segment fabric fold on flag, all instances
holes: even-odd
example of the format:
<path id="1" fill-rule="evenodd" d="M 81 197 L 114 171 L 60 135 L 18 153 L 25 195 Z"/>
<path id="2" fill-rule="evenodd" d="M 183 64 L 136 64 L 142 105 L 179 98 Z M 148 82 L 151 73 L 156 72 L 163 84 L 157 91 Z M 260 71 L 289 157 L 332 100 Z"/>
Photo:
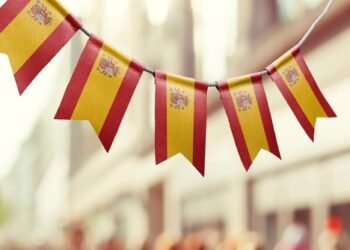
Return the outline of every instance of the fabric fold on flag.
<path id="1" fill-rule="evenodd" d="M 15 78 L 19 93 L 22 94 L 38 74 L 69 41 L 82 25 L 71 15 L 55 0 L 8 0 L 0 9 L 0 52 L 7 54 L 9 58 Z"/>
<path id="2" fill-rule="evenodd" d="M 255 74 L 249 75 L 231 79 L 226 81 L 222 81 L 218 83 L 218 89 L 220 93 L 221 100 L 226 112 L 234 139 L 241 159 L 244 166 L 247 171 L 249 170 L 253 162 L 261 150 L 265 150 L 272 153 L 279 158 L 281 158 L 276 138 L 270 111 L 262 82 L 262 76 L 260 72 Z"/>
<path id="3" fill-rule="evenodd" d="M 159 164 L 168 159 L 180 153 L 191 162 L 204 177 L 205 173 L 205 157 L 206 135 L 207 113 L 207 96 L 208 84 L 204 82 L 156 71 L 155 75 L 156 89 L 155 114 L 155 145 L 156 163 Z"/>
<path id="4" fill-rule="evenodd" d="M 80 58 L 56 115 L 54 119 L 79 120 L 85 120 L 89 121 L 98 135 L 106 151 L 109 151 L 113 142 L 128 106 L 144 70 L 143 66 L 134 60 L 130 59 L 119 52 L 111 48 L 97 37 L 92 34 L 86 45 Z"/>
<path id="5" fill-rule="evenodd" d="M 278 59 L 271 65 L 267 69 L 271 78 L 276 84 L 297 118 L 299 122 L 311 140 L 314 141 L 314 137 L 317 118 L 327 118 L 336 117 L 335 113 L 323 95 L 306 63 L 299 47 L 295 47 Z"/>

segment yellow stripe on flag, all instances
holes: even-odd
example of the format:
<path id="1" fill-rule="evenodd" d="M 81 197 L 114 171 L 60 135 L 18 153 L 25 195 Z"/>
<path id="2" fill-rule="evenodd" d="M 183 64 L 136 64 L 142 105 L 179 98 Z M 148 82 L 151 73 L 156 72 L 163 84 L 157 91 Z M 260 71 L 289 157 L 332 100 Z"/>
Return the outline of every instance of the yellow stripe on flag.
<path id="1" fill-rule="evenodd" d="M 128 71 L 131 60 L 127 58 L 123 55 L 115 51 L 106 45 L 103 46 L 95 62 L 86 84 L 72 116 L 72 120 L 89 120 L 96 133 L 99 134 L 103 126 L 112 105 L 122 83 L 127 71 Z M 98 69 L 101 59 L 108 60 L 113 60 L 119 68 L 117 76 L 110 77 L 105 75 Z"/>
<path id="2" fill-rule="evenodd" d="M 292 86 L 290 84 L 286 84 L 301 108 L 302 108 L 307 118 L 314 128 L 316 124 L 316 117 L 328 117 L 325 111 L 317 98 L 311 88 L 303 73 L 291 52 L 285 55 L 287 56 L 281 58 L 274 63 L 275 67 L 284 81 L 285 83 L 289 82 L 285 73 L 287 69 L 296 69 L 298 73 L 298 83 Z"/>
<path id="3" fill-rule="evenodd" d="M 53 32 L 62 22 L 69 13 L 61 7 L 56 1 L 52 0 L 40 1 L 47 10 L 50 13 L 51 21 L 48 25 L 42 24 L 35 20 L 32 14 L 31 9 L 34 5 L 38 4 L 39 1 L 35 0 L 31 0 L 28 4 L 19 14 L 0 34 L 0 45 L 1 51 L 9 56 L 15 74 L 21 67 L 40 46 Z M 23 37 L 30 37 L 30 39 L 26 39 L 24 44 Z"/>
<path id="4" fill-rule="evenodd" d="M 254 160 L 262 148 L 263 149 L 270 151 L 263 123 L 252 80 L 250 76 L 246 76 L 234 79 L 228 82 L 231 94 L 239 121 L 247 146 L 251 160 Z M 250 97 L 251 103 L 250 107 L 248 109 L 244 109 L 239 103 L 239 96 Z"/>
<path id="5" fill-rule="evenodd" d="M 191 79 L 183 78 L 175 76 L 169 75 L 167 77 L 167 153 L 169 158 L 181 152 L 189 161 L 193 162 L 193 141 L 194 119 L 195 90 L 195 81 Z M 174 107 L 171 101 L 171 95 L 178 92 L 187 97 L 187 106 L 183 109 Z"/>

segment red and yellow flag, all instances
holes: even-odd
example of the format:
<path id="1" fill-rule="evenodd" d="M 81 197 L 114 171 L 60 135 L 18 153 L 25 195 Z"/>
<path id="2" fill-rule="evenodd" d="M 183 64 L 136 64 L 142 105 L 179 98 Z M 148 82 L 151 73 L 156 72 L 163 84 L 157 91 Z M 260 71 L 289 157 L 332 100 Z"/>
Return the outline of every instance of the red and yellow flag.
<path id="1" fill-rule="evenodd" d="M 111 48 L 93 35 L 89 40 L 80 58 L 77 66 L 65 93 L 64 97 L 55 117 L 56 119 L 77 120 L 88 120 L 94 128 L 106 150 L 109 151 L 130 101 L 143 72 L 144 67 Z"/>
<path id="2" fill-rule="evenodd" d="M 317 118 L 328 117 L 336 117 L 335 113 L 321 92 L 305 61 L 299 47 L 295 47 L 280 58 L 267 68 L 271 77 L 282 93 L 301 125 L 304 129 L 311 140 L 314 140 L 315 129 Z"/>
<path id="3" fill-rule="evenodd" d="M 204 82 L 172 75 L 168 75 L 157 71 L 155 75 L 156 83 L 156 102 L 155 117 L 156 121 L 155 134 L 155 143 L 156 163 L 158 164 L 180 153 L 190 161 L 204 177 L 205 171 L 205 154 L 206 132 L 207 104 L 207 93 L 208 85 Z"/>
<path id="4" fill-rule="evenodd" d="M 262 83 L 262 76 L 259 72 L 252 75 L 244 76 L 226 81 L 219 82 L 219 90 L 222 102 L 229 120 L 231 130 L 235 140 L 240 157 L 246 170 L 248 171 L 252 164 L 252 163 L 262 149 L 269 151 L 280 158 L 280 154 L 272 121 L 271 114 L 269 109 L 266 95 Z"/>
<path id="5" fill-rule="evenodd" d="M 73 17 L 55 0 L 8 0 L 0 9 L 0 52 L 4 53 L 8 55 L 14 72 L 17 85 L 20 94 L 22 94 L 32 81 L 38 74 L 71 38 L 81 26 L 79 22 Z"/>

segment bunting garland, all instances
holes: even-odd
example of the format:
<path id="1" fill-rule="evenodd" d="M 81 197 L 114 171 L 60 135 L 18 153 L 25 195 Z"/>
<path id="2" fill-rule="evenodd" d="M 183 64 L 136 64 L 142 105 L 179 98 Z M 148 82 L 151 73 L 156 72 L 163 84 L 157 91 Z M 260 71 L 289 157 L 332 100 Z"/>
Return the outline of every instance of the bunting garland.
<path id="1" fill-rule="evenodd" d="M 22 94 L 32 81 L 39 73 L 64 46 L 80 28 L 81 24 L 71 15 L 55 0 L 8 0 L 0 9 L 0 52 L 7 54 L 9 56 L 19 93 Z"/>
<path id="2" fill-rule="evenodd" d="M 206 130 L 207 106 L 207 96 L 208 84 L 203 82 L 192 79 L 166 74 L 156 71 L 155 75 L 156 91 L 156 104 L 155 117 L 156 121 L 155 138 L 155 143 L 156 163 L 158 164 L 179 153 L 180 153 L 190 161 L 203 176 L 205 173 L 205 152 Z"/>
<path id="3" fill-rule="evenodd" d="M 316 119 L 336 117 L 335 113 L 321 92 L 305 61 L 300 48 L 315 27 L 328 12 L 334 0 L 330 0 L 325 9 L 298 44 L 261 72 L 214 83 L 209 83 L 150 69 L 131 59 L 111 47 L 96 36 L 86 31 L 78 21 L 55 0 L 8 0 L 0 9 L 0 51 L 8 55 L 14 74 L 19 93 L 22 94 L 39 73 L 50 61 L 70 40 L 79 29 L 89 36 L 88 40 L 69 83 L 55 117 L 62 120 L 85 120 L 89 121 L 107 152 L 110 150 L 130 101 L 144 71 L 154 75 L 156 88 L 155 101 L 155 153 L 156 163 L 159 164 L 180 153 L 190 161 L 200 174 L 205 175 L 205 159 L 207 112 L 207 95 L 208 87 L 217 87 L 223 104 L 240 157 L 247 172 L 261 150 L 265 150 L 281 158 L 269 107 L 262 80 L 263 75 L 268 74 L 276 84 L 308 136 L 314 141 Z"/>
<path id="4" fill-rule="evenodd" d="M 143 72 L 144 67 L 135 61 L 128 58 L 115 50 L 111 48 L 93 34 L 88 41 L 69 84 L 61 104 L 55 117 L 56 119 L 79 120 L 88 120 L 91 124 L 98 135 L 107 152 L 109 151 L 129 103 Z"/>
<path id="5" fill-rule="evenodd" d="M 304 59 L 299 47 L 295 47 L 280 58 L 267 68 L 271 77 L 278 87 L 294 113 L 303 128 L 312 141 L 314 140 L 314 135 L 317 118 L 327 117 L 326 118 L 336 117 L 335 113 L 330 106 L 321 92 Z"/>
<path id="6" fill-rule="evenodd" d="M 230 124 L 231 129 L 242 161 L 247 171 L 248 171 L 252 163 L 262 149 L 268 151 L 281 158 L 272 122 L 271 114 L 269 108 L 265 92 L 262 83 L 262 74 L 260 73 L 240 77 L 225 81 L 219 82 L 218 87 L 223 105 L 226 111 Z"/>

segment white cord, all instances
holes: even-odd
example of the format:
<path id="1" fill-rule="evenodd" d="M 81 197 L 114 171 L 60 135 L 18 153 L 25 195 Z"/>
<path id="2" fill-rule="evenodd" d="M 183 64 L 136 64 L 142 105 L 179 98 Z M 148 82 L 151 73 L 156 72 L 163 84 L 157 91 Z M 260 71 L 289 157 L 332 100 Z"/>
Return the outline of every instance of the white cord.
<path id="1" fill-rule="evenodd" d="M 329 0 L 324 10 L 323 11 L 313 23 L 301 39 L 297 44 L 297 47 L 301 47 L 304 44 L 311 34 L 322 20 L 328 13 L 334 2 L 334 0 Z M 146 72 L 154 75 L 155 74 L 155 70 L 149 67 L 146 67 L 144 71 Z M 87 31 L 84 27 L 79 28 L 88 36 L 91 36 L 91 33 Z M 218 86 L 217 82 L 212 82 L 214 83 L 209 83 L 209 87 L 216 87 Z M 261 70 L 261 74 L 266 75 L 269 73 L 265 68 L 262 72 Z"/>
<path id="2" fill-rule="evenodd" d="M 322 20 L 328 13 L 334 2 L 334 0 L 329 0 L 325 8 L 321 14 L 320 14 L 307 31 L 301 39 L 297 44 L 296 46 L 299 47 L 303 46 L 303 45 L 309 37 L 311 34 Z M 268 75 L 268 70 L 264 69 L 264 70 L 260 72 L 264 75 Z"/>
<path id="3" fill-rule="evenodd" d="M 318 18 L 316 19 L 308 30 L 296 46 L 301 47 L 309 37 L 310 35 L 321 21 L 327 14 L 329 11 L 334 2 L 334 0 L 329 0 L 329 1 L 325 8 Z"/>

